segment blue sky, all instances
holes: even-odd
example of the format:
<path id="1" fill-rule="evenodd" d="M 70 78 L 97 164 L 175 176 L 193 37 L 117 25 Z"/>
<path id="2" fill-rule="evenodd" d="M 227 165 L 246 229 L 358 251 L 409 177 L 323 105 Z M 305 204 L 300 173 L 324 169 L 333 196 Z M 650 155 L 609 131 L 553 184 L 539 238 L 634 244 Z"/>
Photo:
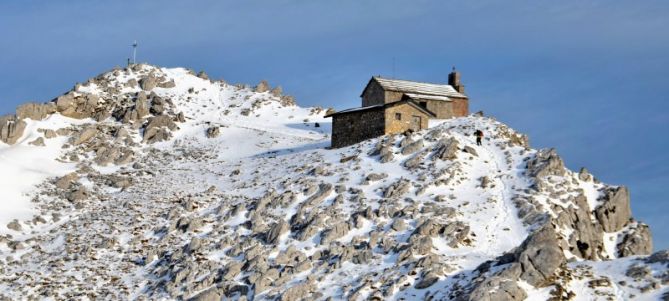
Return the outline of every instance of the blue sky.
<path id="1" fill-rule="evenodd" d="M 263 79 L 283 86 L 285 92 L 296 96 L 300 105 L 318 105 L 340 109 L 359 105 L 359 94 L 371 75 L 381 75 L 434 82 L 445 82 L 451 66 L 458 66 L 470 97 L 472 111 L 482 110 L 530 136 L 532 147 L 555 147 L 571 169 L 585 166 L 603 182 L 630 186 L 634 216 L 651 225 L 656 249 L 669 248 L 669 158 L 667 154 L 669 119 L 669 1 L 655 1 L 383 1 L 280 1 L 0 1 L 0 114 L 11 113 L 17 104 L 27 101 L 47 101 L 70 89 L 74 85 L 113 67 L 125 64 L 133 40 L 139 40 L 138 61 L 164 66 L 182 66 L 205 71 L 213 78 L 223 78 L 229 82 L 254 84 Z"/>

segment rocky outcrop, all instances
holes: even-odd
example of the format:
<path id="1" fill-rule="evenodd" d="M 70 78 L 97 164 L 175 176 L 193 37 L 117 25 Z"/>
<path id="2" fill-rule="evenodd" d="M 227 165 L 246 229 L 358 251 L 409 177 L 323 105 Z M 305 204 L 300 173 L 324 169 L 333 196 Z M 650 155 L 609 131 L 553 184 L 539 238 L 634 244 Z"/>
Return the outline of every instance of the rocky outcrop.
<path id="1" fill-rule="evenodd" d="M 68 93 L 59 97 L 55 101 L 57 110 L 61 115 L 77 119 L 93 118 L 99 121 L 105 119 L 108 113 L 105 108 L 101 106 L 99 97 L 92 94 L 83 94 L 75 92 L 68 92 Z"/>
<path id="2" fill-rule="evenodd" d="M 144 130 L 143 142 L 151 144 L 154 143 L 169 140 L 171 137 L 171 131 L 177 129 L 177 125 L 172 119 L 172 117 L 167 115 L 161 115 L 159 116 L 151 117 L 148 122 Z"/>
<path id="3" fill-rule="evenodd" d="M 542 178 L 551 175 L 561 176 L 565 174 L 565 169 L 564 164 L 562 160 L 557 154 L 556 149 L 544 149 L 537 151 L 534 158 L 533 158 L 527 162 L 527 170 L 530 176 L 537 178 Z"/>
<path id="4" fill-rule="evenodd" d="M 573 201 L 575 206 L 570 206 L 559 212 L 555 221 L 558 225 L 568 229 L 574 229 L 568 238 L 569 250 L 574 254 L 584 259 L 595 260 L 606 258 L 602 254 L 604 248 L 603 241 L 603 232 L 600 225 L 592 222 L 589 207 L 585 196 L 579 194 Z"/>
<path id="5" fill-rule="evenodd" d="M 622 185 L 621 187 L 608 189 L 600 201 L 603 203 L 595 209 L 594 212 L 597 219 L 605 232 L 615 232 L 620 230 L 629 223 L 631 217 L 630 196 L 628 189 Z"/>
<path id="6" fill-rule="evenodd" d="M 618 256 L 623 257 L 637 255 L 647 255 L 651 253 L 653 249 L 652 238 L 650 230 L 648 226 L 644 224 L 640 224 L 633 229 L 625 233 L 620 243 L 616 247 L 618 254 Z"/>
<path id="7" fill-rule="evenodd" d="M 16 115 L 18 119 L 24 119 L 28 118 L 36 121 L 42 120 L 48 116 L 48 115 L 56 112 L 56 104 L 52 102 L 43 104 L 33 103 L 28 103 L 18 106 L 16 110 Z"/>
<path id="8" fill-rule="evenodd" d="M 8 115 L 0 117 L 0 141 L 9 144 L 15 144 L 22 135 L 27 125 L 23 120 L 17 119 L 17 117 L 12 115 Z"/>
<path id="9" fill-rule="evenodd" d="M 254 91 L 258 93 L 262 93 L 266 92 L 270 90 L 270 87 L 267 81 L 265 80 L 263 80 L 255 86 Z"/>
<path id="10" fill-rule="evenodd" d="M 520 264 L 522 273 L 521 271 L 519 278 L 536 287 L 543 287 L 551 285 L 558 270 L 562 265 L 566 263 L 566 259 L 558 243 L 558 236 L 551 224 L 545 224 L 544 226 L 533 233 L 524 241 L 515 253 L 515 257 Z"/>

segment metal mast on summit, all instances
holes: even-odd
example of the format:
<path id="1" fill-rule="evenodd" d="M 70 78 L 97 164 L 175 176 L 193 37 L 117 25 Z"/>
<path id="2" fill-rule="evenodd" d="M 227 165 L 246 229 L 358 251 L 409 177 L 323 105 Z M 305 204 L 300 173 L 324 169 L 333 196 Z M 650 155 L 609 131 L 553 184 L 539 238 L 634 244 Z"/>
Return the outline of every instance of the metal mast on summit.
<path id="1" fill-rule="evenodd" d="M 136 51 L 138 44 L 136 40 L 135 40 L 132 46 L 133 48 L 133 64 L 136 64 Z"/>

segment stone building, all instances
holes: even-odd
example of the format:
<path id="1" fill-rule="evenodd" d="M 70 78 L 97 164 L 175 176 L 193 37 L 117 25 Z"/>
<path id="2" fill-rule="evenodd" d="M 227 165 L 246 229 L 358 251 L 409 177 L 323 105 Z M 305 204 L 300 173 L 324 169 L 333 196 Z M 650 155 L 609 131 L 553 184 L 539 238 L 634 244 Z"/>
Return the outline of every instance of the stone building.
<path id="1" fill-rule="evenodd" d="M 449 75 L 449 84 L 436 84 L 384 78 L 378 76 L 372 77 L 361 94 L 362 102 L 362 107 L 349 109 L 326 115 L 333 118 L 332 127 L 332 138 L 331 147 L 337 148 L 357 143 L 365 140 L 383 135 L 400 133 L 410 130 L 415 131 L 427 128 L 429 118 L 442 119 L 464 116 L 468 115 L 468 98 L 464 93 L 464 86 L 460 81 L 460 74 L 454 70 Z"/>
<path id="2" fill-rule="evenodd" d="M 423 83 L 405 80 L 389 79 L 378 77 L 372 77 L 363 91 L 361 95 L 363 107 L 379 104 L 392 102 L 404 99 L 412 99 L 422 106 L 435 113 L 437 119 L 445 119 L 455 117 L 460 117 L 468 115 L 468 98 L 464 93 L 464 86 L 460 82 L 460 74 L 454 70 L 449 76 L 449 84 L 441 84 Z"/>
<path id="3" fill-rule="evenodd" d="M 333 113 L 324 117 L 333 117 L 331 147 L 337 148 L 357 143 L 364 140 L 384 135 L 402 133 L 410 130 L 415 131 L 428 128 L 428 119 L 436 117 L 433 113 L 421 106 L 411 99 L 405 99 L 399 101 L 368 106 L 364 107 L 349 109 Z"/>

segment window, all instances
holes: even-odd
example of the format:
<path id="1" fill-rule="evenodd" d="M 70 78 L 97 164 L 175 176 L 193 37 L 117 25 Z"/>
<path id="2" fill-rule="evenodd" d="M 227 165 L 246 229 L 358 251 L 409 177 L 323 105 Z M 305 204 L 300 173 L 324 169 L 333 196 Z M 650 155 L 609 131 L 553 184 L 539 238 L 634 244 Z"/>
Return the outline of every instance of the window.
<path id="1" fill-rule="evenodd" d="M 395 119 L 397 120 L 401 120 L 401 113 L 395 113 Z"/>
<path id="2" fill-rule="evenodd" d="M 426 108 L 427 108 L 427 102 L 423 101 L 422 101 L 419 103 L 421 107 Z"/>

